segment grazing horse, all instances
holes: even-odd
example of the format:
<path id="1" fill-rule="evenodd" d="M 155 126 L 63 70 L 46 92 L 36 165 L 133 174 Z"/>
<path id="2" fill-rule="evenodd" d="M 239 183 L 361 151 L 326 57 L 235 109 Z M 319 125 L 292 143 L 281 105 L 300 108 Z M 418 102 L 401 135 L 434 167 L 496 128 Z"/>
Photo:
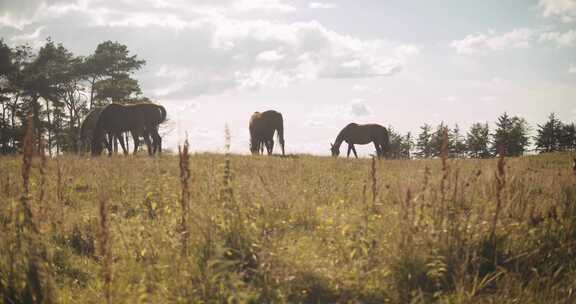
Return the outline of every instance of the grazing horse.
<path id="1" fill-rule="evenodd" d="M 253 154 L 263 154 L 263 147 L 265 146 L 269 155 L 271 155 L 274 147 L 274 141 L 273 137 L 275 132 L 277 132 L 278 139 L 282 150 L 282 155 L 285 155 L 284 145 L 285 145 L 284 139 L 283 118 L 281 113 L 273 110 L 269 110 L 261 113 L 260 112 L 256 112 L 251 116 L 249 124 L 250 137 L 250 149 Z"/>
<path id="2" fill-rule="evenodd" d="M 91 143 L 99 116 L 103 108 L 96 108 L 91 110 L 84 119 L 81 125 L 80 132 L 79 137 L 80 135 L 81 149 L 82 153 L 86 152 L 90 146 L 89 143 Z"/>
<path id="3" fill-rule="evenodd" d="M 138 149 L 140 136 L 144 137 L 144 139 L 148 147 L 148 153 L 151 155 L 157 152 L 161 152 L 161 138 L 158 132 L 158 125 L 166 119 L 166 111 L 162 106 L 149 103 L 145 103 L 128 105 L 124 105 L 113 103 L 103 108 L 98 116 L 92 141 L 92 153 L 96 155 L 100 154 L 102 150 L 102 142 L 104 142 L 110 154 L 112 150 L 112 143 L 115 136 L 118 139 L 123 150 L 124 154 L 128 154 L 121 132 L 130 131 L 134 139 L 134 154 Z M 150 142 L 151 135 L 153 142 Z M 108 134 L 108 140 L 105 139 Z"/>
<path id="4" fill-rule="evenodd" d="M 94 149 L 93 145 L 89 145 L 94 138 L 95 133 L 100 114 L 105 107 L 98 107 L 100 108 L 95 108 L 88 113 L 83 122 L 81 126 L 80 133 L 80 138 L 83 152 L 89 150 L 87 148 Z M 115 134 L 105 134 L 101 141 L 100 145 L 104 145 L 108 150 L 110 155 L 112 152 L 112 146 L 108 144 L 108 140 L 115 141 Z M 135 143 L 138 141 L 138 137 L 133 133 L 131 132 L 133 139 Z"/>
<path id="5" fill-rule="evenodd" d="M 380 125 L 376 124 L 368 124 L 360 125 L 355 123 L 351 123 L 342 129 L 336 138 L 335 143 L 331 145 L 331 150 L 332 156 L 338 156 L 340 147 L 340 146 L 344 140 L 348 145 L 347 157 L 349 157 L 351 151 L 353 152 L 355 157 L 358 158 L 354 145 L 357 144 L 364 145 L 373 142 L 376 149 L 376 152 L 379 158 L 384 157 L 384 153 L 387 152 L 389 144 L 389 134 L 387 129 Z"/>

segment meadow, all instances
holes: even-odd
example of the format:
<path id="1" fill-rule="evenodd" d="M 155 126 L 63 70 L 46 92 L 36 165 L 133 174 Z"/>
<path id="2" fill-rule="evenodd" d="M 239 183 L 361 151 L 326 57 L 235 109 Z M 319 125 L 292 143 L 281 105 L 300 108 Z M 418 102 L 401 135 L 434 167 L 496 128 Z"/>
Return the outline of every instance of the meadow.
<path id="1" fill-rule="evenodd" d="M 52 158 L 34 157 L 29 165 L 21 156 L 0 156 L 0 293 L 3 303 L 51 302 L 56 303 L 471 303 L 574 303 L 576 299 L 576 174 L 572 168 L 572 153 L 497 159 L 360 160 L 302 155 L 279 157 L 206 154 L 147 156 L 86 157 L 69 155 Z"/>

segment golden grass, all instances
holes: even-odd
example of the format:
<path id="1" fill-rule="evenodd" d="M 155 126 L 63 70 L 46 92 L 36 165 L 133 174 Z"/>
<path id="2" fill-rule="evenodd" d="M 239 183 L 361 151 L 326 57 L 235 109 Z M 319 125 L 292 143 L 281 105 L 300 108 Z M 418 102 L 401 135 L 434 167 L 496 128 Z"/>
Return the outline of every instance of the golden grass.
<path id="1" fill-rule="evenodd" d="M 324 303 L 407 303 L 411 302 L 468 303 L 567 303 L 575 301 L 576 275 L 576 177 L 572 171 L 572 154 L 555 154 L 495 160 L 351 160 L 301 155 L 289 158 L 204 154 L 193 154 L 185 158 L 167 155 L 151 158 L 142 156 L 89 158 L 71 155 L 32 161 L 30 170 L 21 171 L 22 157 L 0 157 L 0 295 L 4 303 L 27 301 L 26 290 L 44 290 L 43 299 L 59 303 L 211 303 L 215 302 Z M 28 206 L 39 231 L 25 247 L 19 228 L 21 202 Z M 32 261 L 46 261 L 46 274 L 31 278 Z"/>

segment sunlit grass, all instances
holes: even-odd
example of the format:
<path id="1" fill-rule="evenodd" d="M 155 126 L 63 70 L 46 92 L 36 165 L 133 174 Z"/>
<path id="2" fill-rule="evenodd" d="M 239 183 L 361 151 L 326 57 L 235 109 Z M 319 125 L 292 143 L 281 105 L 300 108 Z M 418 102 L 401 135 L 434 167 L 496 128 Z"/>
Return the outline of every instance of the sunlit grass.
<path id="1" fill-rule="evenodd" d="M 143 156 L 90 158 L 78 156 L 65 156 L 47 160 L 42 184 L 40 159 L 34 158 L 30 180 L 29 204 L 38 233 L 21 229 L 22 157 L 0 157 L 0 293 L 5 303 L 26 301 L 27 290 L 38 288 L 57 303 L 105 303 L 106 266 L 111 270 L 110 303 L 221 302 L 303 302 L 314 303 L 355 302 L 372 303 L 443 302 L 452 303 L 501 302 L 530 303 L 573 302 L 576 277 L 576 178 L 571 167 L 573 154 L 556 154 L 505 159 L 506 184 L 498 191 L 497 160 L 448 160 L 444 170 L 441 160 L 387 160 L 374 162 L 374 171 L 370 159 L 351 160 L 301 155 L 289 158 L 204 154 L 191 154 L 187 166 L 191 174 L 184 193 L 178 157 L 168 155 L 152 158 Z M 46 269 L 34 283 L 30 279 L 31 255 Z M 501 201 L 497 225 L 493 222 L 500 190 Z M 103 211 L 106 215 L 107 237 L 102 236 Z M 180 195 L 187 192 L 190 198 L 184 206 Z M 109 260 L 101 248 L 108 241 Z M 30 249 L 44 247 L 46 252 Z M 182 238 L 187 229 L 190 237 Z M 182 206 L 190 209 L 183 214 Z"/>

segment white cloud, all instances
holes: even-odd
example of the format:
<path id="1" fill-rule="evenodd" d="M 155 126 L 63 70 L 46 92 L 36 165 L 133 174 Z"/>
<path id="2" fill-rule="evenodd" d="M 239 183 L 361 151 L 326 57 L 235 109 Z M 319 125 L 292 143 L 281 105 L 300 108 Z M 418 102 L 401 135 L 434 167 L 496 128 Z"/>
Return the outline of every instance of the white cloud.
<path id="1" fill-rule="evenodd" d="M 35 44 L 42 43 L 42 39 L 40 37 L 41 34 L 45 27 L 46 26 L 40 26 L 33 31 L 34 32 L 29 33 L 25 33 L 11 37 L 10 40 L 17 43 L 30 43 L 34 45 Z"/>
<path id="2" fill-rule="evenodd" d="M 532 30 L 525 28 L 520 29 L 515 29 L 509 32 L 498 34 L 493 31 L 488 31 L 488 33 L 469 34 L 463 40 L 456 40 L 451 43 L 450 47 L 455 48 L 458 54 L 468 55 L 473 54 L 482 53 L 490 51 L 500 50 L 514 48 L 526 48 L 530 46 L 530 43 L 534 36 L 534 32 Z"/>
<path id="3" fill-rule="evenodd" d="M 408 58 L 418 53 L 418 48 L 410 45 L 402 45 L 379 39 L 362 39 L 334 31 L 316 21 L 304 22 L 288 22 L 269 13 L 283 13 L 294 10 L 290 2 L 282 0 L 234 0 L 200 1 L 130 0 L 116 1 L 110 0 L 51 0 L 41 5 L 33 1 L 29 2 L 26 10 L 36 24 L 46 26 L 26 35 L 42 40 L 48 34 L 67 37 L 68 41 L 62 41 L 68 47 L 83 54 L 91 52 L 100 41 L 110 39 L 126 44 L 132 52 L 149 63 L 139 75 L 144 92 L 168 98 L 176 98 L 221 93 L 231 90 L 286 86 L 294 82 L 322 78 L 367 78 L 393 75 L 403 70 Z M 25 39 L 23 34 L 12 39 Z M 23 8 L 16 7 L 9 12 Z"/>
<path id="4" fill-rule="evenodd" d="M 309 8 L 316 9 L 330 9 L 339 7 L 337 5 L 333 3 L 323 2 L 310 2 L 308 5 Z"/>
<path id="5" fill-rule="evenodd" d="M 541 34 L 539 39 L 541 42 L 544 41 L 551 41 L 557 43 L 558 46 L 563 47 L 575 47 L 576 45 L 576 31 L 574 30 L 570 30 L 562 33 L 556 32 L 548 32 Z"/>
<path id="6" fill-rule="evenodd" d="M 333 105 L 327 105 L 311 110 L 310 113 L 304 123 L 305 126 L 324 126 L 336 124 L 340 125 L 340 124 L 351 121 L 362 122 L 366 122 L 373 117 L 373 109 L 368 105 L 364 99 L 354 99 L 345 104 Z"/>
<path id="7" fill-rule="evenodd" d="M 449 96 L 448 96 L 441 98 L 441 100 L 452 104 L 453 103 L 457 102 L 459 99 L 459 97 L 455 96 L 451 96 L 453 95 Z"/>
<path id="8" fill-rule="evenodd" d="M 278 0 L 239 0 L 234 4 L 234 8 L 240 11 L 269 11 L 286 13 L 295 11 L 296 9 L 295 7 L 282 1 Z"/>
<path id="9" fill-rule="evenodd" d="M 488 96 L 486 96 L 480 97 L 480 101 L 488 103 L 490 103 L 498 100 L 498 97 L 490 95 Z"/>
<path id="10" fill-rule="evenodd" d="M 273 62 L 278 61 L 284 58 L 284 57 L 285 56 L 276 50 L 268 50 L 270 51 L 265 51 L 260 53 L 257 55 L 257 59 L 260 61 L 269 62 Z"/>
<path id="11" fill-rule="evenodd" d="M 364 103 L 366 102 L 362 99 L 357 99 L 350 102 L 349 107 L 350 115 L 355 117 L 370 116 L 373 112 L 371 108 Z"/>
<path id="12" fill-rule="evenodd" d="M 159 77 L 175 79 L 183 79 L 189 76 L 190 75 L 190 71 L 188 69 L 178 66 L 161 65 L 158 69 L 155 75 Z"/>
<path id="13" fill-rule="evenodd" d="M 159 87 L 152 90 L 153 95 L 158 98 L 166 97 L 179 91 L 185 87 L 188 83 L 189 82 L 183 81 L 175 81 L 163 86 Z"/>
<path id="14" fill-rule="evenodd" d="M 568 69 L 568 73 L 571 74 L 576 74 L 576 64 L 570 64 Z"/>
<path id="15" fill-rule="evenodd" d="M 352 88 L 353 91 L 371 94 L 379 94 L 383 92 L 385 90 L 382 88 L 376 88 L 366 85 L 359 84 L 355 84 Z"/>
<path id="16" fill-rule="evenodd" d="M 576 21 L 576 0 L 540 0 L 538 6 L 541 10 L 542 16 L 549 18 L 551 17 L 560 19 L 563 23 L 568 23 Z"/>
<path id="17" fill-rule="evenodd" d="M 419 48 L 413 45 L 401 45 L 397 47 L 396 46 L 395 52 L 397 57 L 402 59 L 406 59 L 413 56 L 418 55 L 420 52 Z"/>

